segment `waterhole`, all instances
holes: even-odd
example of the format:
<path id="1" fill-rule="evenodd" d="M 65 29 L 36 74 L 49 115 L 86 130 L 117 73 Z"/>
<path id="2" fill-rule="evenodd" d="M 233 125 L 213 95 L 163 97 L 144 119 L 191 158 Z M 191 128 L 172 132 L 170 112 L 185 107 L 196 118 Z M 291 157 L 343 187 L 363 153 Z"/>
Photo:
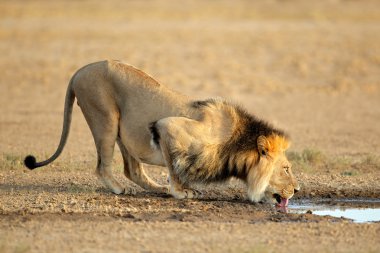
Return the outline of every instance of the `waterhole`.
<path id="1" fill-rule="evenodd" d="M 303 213 L 310 212 L 315 215 L 319 215 L 323 216 L 327 215 L 335 217 L 342 217 L 353 220 L 355 222 L 359 223 L 376 222 L 380 222 L 380 199 L 376 200 L 360 199 L 343 199 L 339 200 L 324 199 L 316 201 L 301 200 L 295 201 L 288 206 L 288 213 Z"/>

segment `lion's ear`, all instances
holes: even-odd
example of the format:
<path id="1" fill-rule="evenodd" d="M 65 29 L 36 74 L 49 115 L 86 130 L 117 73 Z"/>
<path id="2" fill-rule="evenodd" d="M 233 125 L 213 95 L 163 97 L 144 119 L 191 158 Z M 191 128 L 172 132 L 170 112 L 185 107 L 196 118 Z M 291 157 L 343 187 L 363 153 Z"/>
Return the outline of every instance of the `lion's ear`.
<path id="1" fill-rule="evenodd" d="M 261 135 L 257 138 L 257 143 L 259 155 L 262 156 L 266 156 L 268 152 L 269 148 L 269 142 L 265 136 Z"/>

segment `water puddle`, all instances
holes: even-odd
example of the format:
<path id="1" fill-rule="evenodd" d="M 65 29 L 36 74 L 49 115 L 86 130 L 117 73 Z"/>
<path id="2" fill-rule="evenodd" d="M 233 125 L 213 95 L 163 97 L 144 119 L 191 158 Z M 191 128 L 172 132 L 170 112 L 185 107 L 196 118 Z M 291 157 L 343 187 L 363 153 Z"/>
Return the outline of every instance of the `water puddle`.
<path id="1" fill-rule="evenodd" d="M 380 222 L 380 200 L 350 199 L 344 199 L 340 200 L 327 200 L 311 201 L 303 200 L 295 201 L 288 206 L 288 213 L 310 213 L 310 211 L 315 215 L 319 215 L 323 216 L 327 215 L 335 217 L 342 217 L 350 219 L 357 223 L 376 222 Z"/>

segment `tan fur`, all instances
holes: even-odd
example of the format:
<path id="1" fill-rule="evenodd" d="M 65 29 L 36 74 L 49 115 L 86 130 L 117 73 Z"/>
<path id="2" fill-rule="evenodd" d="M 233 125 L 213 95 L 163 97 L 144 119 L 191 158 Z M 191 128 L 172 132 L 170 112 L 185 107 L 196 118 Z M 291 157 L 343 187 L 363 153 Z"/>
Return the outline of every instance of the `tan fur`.
<path id="1" fill-rule="evenodd" d="M 98 155 L 97 174 L 104 184 L 117 194 L 125 192 L 125 188 L 112 176 L 111 167 L 115 142 L 119 145 L 124 161 L 124 172 L 125 176 L 145 189 L 161 192 L 169 192 L 177 198 L 188 198 L 197 197 L 200 193 L 190 188 L 190 184 L 198 182 L 205 183 L 225 180 L 231 177 L 238 177 L 247 183 L 249 198 L 253 201 L 259 201 L 272 179 L 277 194 L 288 194 L 293 191 L 289 186 L 295 182 L 294 177 L 286 179 L 278 168 L 289 163 L 283 153 L 289 146 L 287 137 L 280 131 L 275 129 L 251 116 L 238 107 L 219 99 L 203 101 L 192 101 L 187 97 L 168 89 L 141 71 L 118 61 L 104 61 L 85 66 L 74 75 L 69 85 L 65 104 L 64 123 L 60 145 L 54 155 L 47 160 L 39 163 L 32 161 L 25 162 L 30 169 L 48 164 L 58 157 L 65 145 L 69 130 L 73 103 L 75 96 L 93 135 Z M 145 174 L 142 163 L 168 167 L 170 175 L 170 187 L 157 184 Z M 157 131 L 159 141 L 154 144 L 153 131 Z M 288 186 L 278 190 L 279 181 Z M 150 131 L 149 126 L 155 121 Z M 257 133 L 251 131 L 252 126 Z"/>

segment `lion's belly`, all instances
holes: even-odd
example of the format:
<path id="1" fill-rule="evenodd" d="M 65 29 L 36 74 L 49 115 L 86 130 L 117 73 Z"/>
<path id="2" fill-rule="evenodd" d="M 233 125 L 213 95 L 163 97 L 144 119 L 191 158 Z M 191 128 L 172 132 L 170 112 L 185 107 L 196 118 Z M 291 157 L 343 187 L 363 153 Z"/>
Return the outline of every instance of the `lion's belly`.
<path id="1" fill-rule="evenodd" d="M 151 123 L 170 116 L 174 116 L 183 115 L 184 108 L 177 105 L 175 106 L 171 105 L 165 101 L 157 101 L 157 98 L 149 101 L 144 100 L 143 98 L 133 97 L 129 96 L 130 100 L 125 103 L 125 108 L 120 110 L 121 114 L 120 123 L 120 135 L 124 144 L 131 155 L 138 160 L 144 163 L 161 166 L 166 166 L 160 150 L 157 149 L 151 146 L 151 136 L 149 128 Z"/>
<path id="2" fill-rule="evenodd" d="M 126 147 L 130 155 L 131 155 L 140 162 L 160 166 L 165 166 L 165 162 L 160 150 L 150 145 L 151 138 L 150 134 L 148 130 L 144 131 L 144 128 L 137 129 L 133 127 L 129 128 L 130 127 L 123 125 L 125 126 L 120 129 L 120 133 L 123 143 Z"/>
<path id="3" fill-rule="evenodd" d="M 161 151 L 157 149 L 158 150 L 154 150 L 149 154 L 151 155 L 146 156 L 146 155 L 143 157 L 139 157 L 141 162 L 144 163 L 145 163 L 158 166 L 166 166 L 163 156 Z"/>

